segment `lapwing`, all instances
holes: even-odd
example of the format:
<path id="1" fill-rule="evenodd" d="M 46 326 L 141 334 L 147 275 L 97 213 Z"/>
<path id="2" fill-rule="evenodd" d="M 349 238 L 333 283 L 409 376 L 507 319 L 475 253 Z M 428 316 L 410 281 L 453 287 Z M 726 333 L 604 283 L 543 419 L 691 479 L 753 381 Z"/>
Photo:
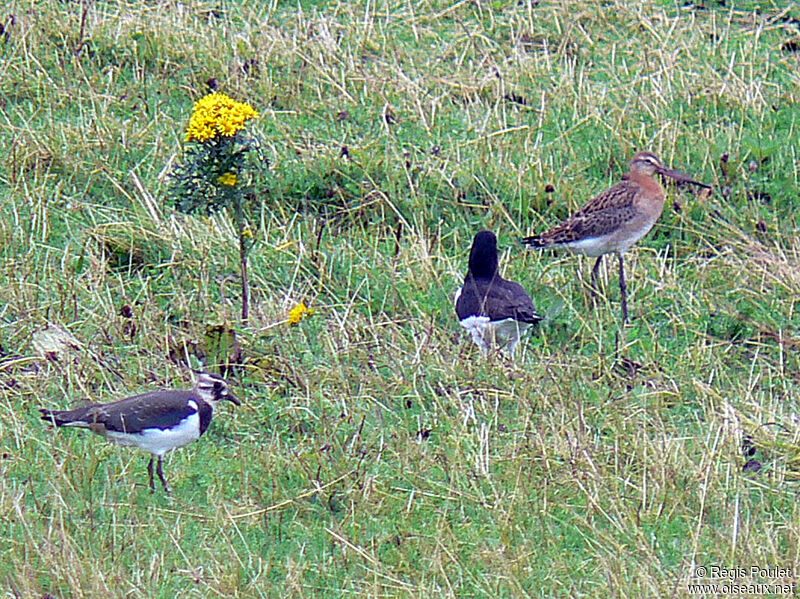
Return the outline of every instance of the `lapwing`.
<path id="1" fill-rule="evenodd" d="M 153 468 L 154 458 L 158 458 L 156 471 L 166 493 L 172 493 L 163 473 L 163 457 L 166 452 L 197 440 L 207 429 L 211 421 L 214 409 L 219 401 L 224 399 L 241 406 L 240 401 L 229 392 L 228 384 L 222 377 L 206 372 L 200 374 L 192 390 L 159 390 L 103 404 L 90 404 L 70 410 L 40 409 L 42 419 L 60 427 L 87 428 L 119 445 L 140 447 L 152 454 L 147 467 L 151 492 L 155 491 Z"/>
<path id="2" fill-rule="evenodd" d="M 469 258 L 469 268 L 462 287 L 456 291 L 454 299 L 456 312 L 461 324 L 469 333 L 484 355 L 487 355 L 493 343 L 507 350 L 512 357 L 522 334 L 531 326 L 543 319 L 536 311 L 532 299 L 520 284 L 504 279 L 499 275 L 498 268 L 497 240 L 495 234 L 489 231 L 481 231 L 475 235 Z"/>
<path id="3" fill-rule="evenodd" d="M 605 254 L 617 252 L 619 261 L 619 276 L 623 322 L 628 321 L 627 290 L 624 269 L 624 253 L 650 231 L 663 212 L 666 193 L 654 175 L 659 174 L 673 179 L 707 188 L 712 186 L 697 181 L 682 173 L 666 167 L 656 155 L 647 151 L 641 151 L 634 155 L 630 163 L 630 171 L 621 182 L 602 192 L 561 224 L 539 235 L 524 238 L 521 242 L 535 248 L 565 247 L 574 252 L 597 258 L 592 271 L 592 299 L 596 294 L 596 284 L 600 264 Z"/>

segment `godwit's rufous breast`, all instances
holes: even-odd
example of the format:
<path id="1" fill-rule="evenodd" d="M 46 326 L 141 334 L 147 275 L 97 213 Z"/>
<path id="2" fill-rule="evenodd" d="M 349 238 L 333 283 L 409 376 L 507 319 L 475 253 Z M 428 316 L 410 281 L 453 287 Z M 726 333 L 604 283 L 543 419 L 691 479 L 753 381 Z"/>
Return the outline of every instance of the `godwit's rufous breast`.
<path id="1" fill-rule="evenodd" d="M 594 298 L 599 266 L 605 253 L 617 252 L 619 259 L 621 299 L 623 322 L 628 320 L 627 293 L 624 271 L 624 253 L 634 244 L 648 233 L 662 214 L 665 201 L 665 192 L 654 175 L 659 174 L 681 182 L 685 182 L 708 188 L 712 186 L 697 181 L 682 173 L 666 167 L 656 155 L 647 151 L 640 151 L 631 159 L 629 172 L 621 182 L 602 192 L 561 224 L 539 235 L 523 238 L 522 243 L 537 248 L 564 247 L 597 259 L 592 272 L 592 294 Z"/>

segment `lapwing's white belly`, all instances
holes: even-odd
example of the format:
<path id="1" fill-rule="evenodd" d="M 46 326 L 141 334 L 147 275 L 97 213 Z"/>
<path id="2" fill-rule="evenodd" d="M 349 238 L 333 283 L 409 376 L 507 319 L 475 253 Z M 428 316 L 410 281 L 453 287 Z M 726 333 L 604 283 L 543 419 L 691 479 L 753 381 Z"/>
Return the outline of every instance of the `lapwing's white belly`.
<path id="1" fill-rule="evenodd" d="M 490 320 L 488 316 L 470 316 L 460 321 L 461 326 L 468 332 L 475 343 L 483 350 L 489 351 L 489 340 L 486 334 L 489 330 L 490 324 Z"/>
<path id="2" fill-rule="evenodd" d="M 460 321 L 461 326 L 470 333 L 471 337 L 483 352 L 488 352 L 493 339 L 500 347 L 507 348 L 512 354 L 520 338 L 532 324 L 530 323 L 520 322 L 510 318 L 493 322 L 486 316 L 470 316 Z"/>
<path id="3" fill-rule="evenodd" d="M 199 414 L 195 412 L 184 419 L 171 429 L 147 428 L 137 434 L 125 433 L 110 431 L 106 431 L 106 437 L 117 444 L 127 446 L 136 446 L 158 456 L 164 455 L 167 451 L 186 445 L 200 438 L 200 425 Z"/>
<path id="4" fill-rule="evenodd" d="M 489 323 L 499 344 L 504 345 L 511 341 L 515 341 L 530 328 L 531 323 L 520 322 L 510 318 Z"/>

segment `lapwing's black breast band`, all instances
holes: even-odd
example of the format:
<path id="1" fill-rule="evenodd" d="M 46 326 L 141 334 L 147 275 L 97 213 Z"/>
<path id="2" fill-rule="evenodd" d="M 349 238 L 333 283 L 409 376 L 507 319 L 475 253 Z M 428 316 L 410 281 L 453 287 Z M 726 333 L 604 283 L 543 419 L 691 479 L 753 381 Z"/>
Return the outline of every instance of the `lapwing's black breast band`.
<path id="1" fill-rule="evenodd" d="M 212 419 L 213 413 L 213 409 L 211 405 L 199 399 L 194 399 L 198 406 L 199 418 L 200 422 L 199 423 L 200 429 L 199 434 L 202 435 L 208 428 Z"/>

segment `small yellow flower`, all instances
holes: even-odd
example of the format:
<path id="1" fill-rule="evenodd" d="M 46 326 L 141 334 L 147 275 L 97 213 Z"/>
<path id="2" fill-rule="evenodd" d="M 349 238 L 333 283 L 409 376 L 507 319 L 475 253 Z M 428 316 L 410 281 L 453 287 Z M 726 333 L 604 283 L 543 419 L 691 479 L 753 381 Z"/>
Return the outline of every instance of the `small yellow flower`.
<path id="1" fill-rule="evenodd" d="M 244 228 L 242 232 L 242 236 L 251 240 L 254 236 L 253 230 L 248 226 Z"/>
<path id="2" fill-rule="evenodd" d="M 290 310 L 288 321 L 290 325 L 294 325 L 299 323 L 302 319 L 308 316 L 310 316 L 316 311 L 312 308 L 308 308 L 304 302 L 300 302 L 300 303 Z"/>
<path id="3" fill-rule="evenodd" d="M 216 92 L 205 96 L 195 103 L 187 130 L 186 141 L 192 141 L 203 142 L 219 136 L 232 136 L 245 127 L 245 122 L 260 115 L 253 107 L 246 103 L 239 102 L 222 93 Z"/>
<path id="4" fill-rule="evenodd" d="M 231 187 L 236 185 L 238 181 L 238 178 L 236 174 L 232 172 L 228 172 L 218 177 L 218 184 L 225 186 L 229 186 Z"/>

